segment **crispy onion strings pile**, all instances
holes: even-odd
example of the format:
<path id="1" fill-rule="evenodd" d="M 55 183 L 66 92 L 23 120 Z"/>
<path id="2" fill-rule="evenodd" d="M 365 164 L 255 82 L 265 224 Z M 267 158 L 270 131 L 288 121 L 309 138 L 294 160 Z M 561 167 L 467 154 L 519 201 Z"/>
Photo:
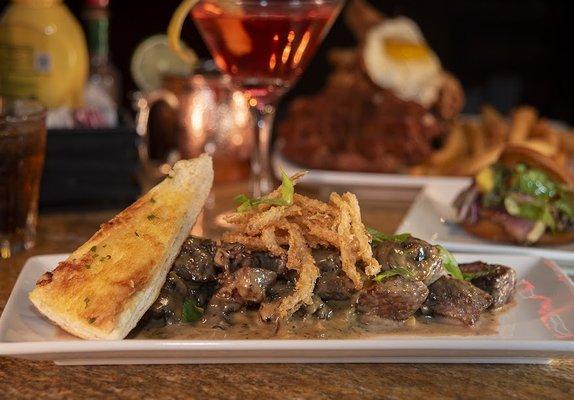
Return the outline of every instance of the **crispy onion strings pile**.
<path id="1" fill-rule="evenodd" d="M 370 236 L 361 220 L 361 213 L 356 196 L 351 193 L 340 194 L 332 193 L 328 204 L 295 193 L 291 205 L 273 205 L 262 203 L 244 212 L 237 212 L 227 217 L 227 222 L 233 225 L 235 230 L 226 233 L 222 239 L 227 242 L 242 244 L 254 249 L 267 251 L 276 256 L 286 257 L 288 268 L 294 270 L 299 274 L 293 293 L 281 300 L 273 312 L 275 318 L 280 319 L 288 318 L 303 305 L 312 303 L 313 292 L 319 271 L 312 256 L 311 249 L 319 247 L 333 247 L 340 251 L 343 272 L 352 280 L 356 289 L 363 288 L 363 275 L 374 276 L 380 271 L 381 267 L 373 257 L 370 241 Z M 279 196 L 281 187 L 264 197 L 270 199 Z M 304 174 L 297 174 L 290 178 L 294 182 L 301 178 Z M 364 272 L 356 266 L 364 267 Z"/>

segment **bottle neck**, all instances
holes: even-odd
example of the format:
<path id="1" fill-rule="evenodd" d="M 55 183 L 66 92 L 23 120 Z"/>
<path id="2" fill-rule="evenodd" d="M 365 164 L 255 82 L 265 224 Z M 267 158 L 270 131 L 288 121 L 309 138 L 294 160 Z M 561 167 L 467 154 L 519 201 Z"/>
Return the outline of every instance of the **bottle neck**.
<path id="1" fill-rule="evenodd" d="M 98 65 L 107 64 L 109 60 L 109 19 L 107 10 L 103 9 L 88 9 L 86 13 L 86 24 L 88 48 L 90 56 L 91 65 Z"/>

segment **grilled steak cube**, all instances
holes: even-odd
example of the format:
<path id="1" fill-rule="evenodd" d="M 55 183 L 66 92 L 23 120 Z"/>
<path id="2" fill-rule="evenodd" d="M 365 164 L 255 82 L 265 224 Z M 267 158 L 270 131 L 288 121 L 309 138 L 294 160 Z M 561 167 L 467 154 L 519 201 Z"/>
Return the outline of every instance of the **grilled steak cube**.
<path id="1" fill-rule="evenodd" d="M 314 293 L 319 296 L 322 300 L 347 300 L 355 291 L 354 284 L 342 270 L 342 266 L 339 252 L 332 249 L 323 248 L 313 249 L 313 256 L 320 273 L 315 285 Z"/>
<path id="2" fill-rule="evenodd" d="M 403 241 L 385 240 L 374 248 L 374 256 L 382 267 L 382 271 L 390 270 L 397 267 L 401 267 L 409 270 L 414 278 L 423 282 L 428 286 L 445 274 L 439 248 L 417 238 L 410 237 Z"/>
<path id="3" fill-rule="evenodd" d="M 314 293 L 324 300 L 345 300 L 350 298 L 355 291 L 354 283 L 342 272 L 327 272 L 321 274 L 318 278 L 315 285 Z"/>
<path id="4" fill-rule="evenodd" d="M 502 265 L 490 264 L 478 261 L 459 265 L 461 271 L 471 277 L 470 282 L 474 285 L 490 294 L 493 300 L 492 307 L 497 308 L 502 306 L 508 302 L 512 296 L 516 283 L 516 272 L 511 268 Z"/>
<path id="5" fill-rule="evenodd" d="M 287 272 L 286 261 L 284 258 L 274 256 L 267 252 L 249 250 L 246 246 L 235 243 L 220 242 L 217 248 L 215 255 L 215 264 L 222 270 L 230 272 L 234 272 L 243 267 L 260 268 L 270 270 L 276 272 L 279 276 Z"/>
<path id="6" fill-rule="evenodd" d="M 492 297 L 486 292 L 480 289 L 468 282 L 445 276 L 444 276 L 429 286 L 429 294 L 421 309 L 425 314 L 436 315 L 451 318 L 460 321 L 466 325 L 473 325 L 479 318 L 481 313 L 489 307 L 492 303 Z"/>
<path id="7" fill-rule="evenodd" d="M 361 290 L 356 305 L 356 311 L 362 314 L 376 316 L 387 319 L 400 320 L 404 320 L 410 317 L 418 310 L 425 300 L 429 292 L 429 290 L 423 282 L 400 276 L 394 276 L 383 280 L 382 282 L 373 282 Z"/>
<path id="8" fill-rule="evenodd" d="M 261 268 L 255 268 L 243 267 L 235 272 L 235 287 L 240 297 L 246 302 L 259 303 L 264 299 L 268 288 L 276 281 L 277 276 L 276 272 Z"/>
<path id="9" fill-rule="evenodd" d="M 217 326 L 224 329 L 232 322 L 231 318 L 232 314 L 242 309 L 243 306 L 247 304 L 260 303 L 266 298 L 267 291 L 275 282 L 277 278 L 277 273 L 261 268 L 243 267 L 222 279 L 220 284 L 210 300 L 206 310 L 206 320 L 210 322 L 213 326 Z"/>
<path id="10" fill-rule="evenodd" d="M 215 250 L 215 244 L 212 240 L 190 236 L 185 241 L 177 257 L 174 262 L 172 269 L 178 276 L 188 281 L 199 282 L 204 282 L 215 281 L 217 273 L 214 262 Z"/>

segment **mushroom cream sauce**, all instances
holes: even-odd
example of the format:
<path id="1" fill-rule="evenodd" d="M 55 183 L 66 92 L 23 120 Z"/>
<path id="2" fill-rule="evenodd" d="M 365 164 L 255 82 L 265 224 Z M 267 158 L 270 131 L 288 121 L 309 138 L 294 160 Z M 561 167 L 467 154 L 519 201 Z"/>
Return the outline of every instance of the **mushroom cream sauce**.
<path id="1" fill-rule="evenodd" d="M 328 320 L 320 320 L 312 317 L 302 318 L 295 316 L 289 320 L 279 324 L 264 323 L 260 319 L 256 310 L 244 310 L 234 314 L 234 324 L 226 329 L 215 328 L 200 321 L 193 324 L 179 324 L 164 326 L 154 326 L 153 322 L 149 322 L 140 326 L 133 331 L 129 338 L 136 339 L 211 340 L 272 339 L 344 339 L 373 338 L 384 335 L 419 336 L 466 336 L 493 335 L 498 332 L 498 316 L 506 312 L 515 303 L 511 302 L 500 309 L 484 312 L 477 323 L 472 326 L 468 326 L 441 318 L 418 316 L 412 317 L 404 321 L 394 321 L 375 318 L 358 320 L 357 316 L 347 302 L 338 302 L 336 306 L 330 305 L 334 310 L 332 318 Z"/>

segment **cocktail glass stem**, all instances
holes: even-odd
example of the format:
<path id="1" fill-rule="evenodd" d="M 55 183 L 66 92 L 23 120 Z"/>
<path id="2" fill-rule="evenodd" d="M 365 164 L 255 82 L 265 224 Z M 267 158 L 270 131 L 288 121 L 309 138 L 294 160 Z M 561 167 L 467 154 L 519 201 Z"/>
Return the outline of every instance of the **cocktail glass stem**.
<path id="1" fill-rule="evenodd" d="M 268 193 L 273 189 L 273 174 L 271 169 L 270 154 L 271 136 L 275 112 L 275 106 L 269 104 L 262 107 L 251 107 L 254 123 L 254 147 L 251 162 L 251 169 L 250 190 L 253 197 L 256 198 Z"/>

